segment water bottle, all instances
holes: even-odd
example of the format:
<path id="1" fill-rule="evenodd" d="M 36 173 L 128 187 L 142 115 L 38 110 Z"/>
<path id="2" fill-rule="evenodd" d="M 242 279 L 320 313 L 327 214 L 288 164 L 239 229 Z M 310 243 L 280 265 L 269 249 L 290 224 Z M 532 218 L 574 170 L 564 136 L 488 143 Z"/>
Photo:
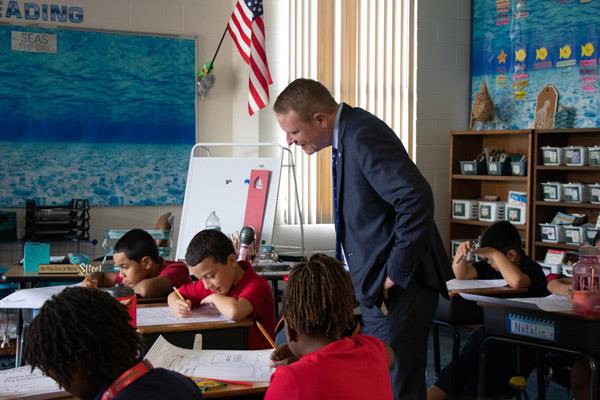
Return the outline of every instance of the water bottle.
<path id="1" fill-rule="evenodd" d="M 133 328 L 137 328 L 137 322 L 136 318 L 137 314 L 137 299 L 133 289 L 122 284 L 115 284 L 115 286 L 100 289 L 107 292 L 118 301 L 122 304 L 126 306 L 130 317 L 130 324 Z"/>
<path id="2" fill-rule="evenodd" d="M 599 258 L 600 252 L 596 248 L 589 246 L 580 249 L 578 262 L 573 267 L 573 300 L 572 298 L 573 311 L 579 314 L 587 316 L 591 316 L 600 314 L 600 265 Z"/>
<path id="3" fill-rule="evenodd" d="M 217 216 L 215 212 L 216 211 L 212 211 L 206 220 L 205 227 L 205 229 L 210 230 L 214 230 L 221 231 L 221 225 L 220 220 Z"/>

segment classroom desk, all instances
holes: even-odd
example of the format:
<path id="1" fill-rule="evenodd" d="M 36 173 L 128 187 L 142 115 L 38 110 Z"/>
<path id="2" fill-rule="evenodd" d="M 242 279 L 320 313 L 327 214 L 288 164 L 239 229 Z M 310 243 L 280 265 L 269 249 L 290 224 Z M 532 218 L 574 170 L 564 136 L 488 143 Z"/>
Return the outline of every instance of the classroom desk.
<path id="1" fill-rule="evenodd" d="M 33 287 L 36 283 L 45 282 L 79 282 L 83 280 L 83 276 L 76 274 L 41 274 L 37 272 L 25 272 L 23 266 L 24 265 L 12 265 L 0 278 L 1 283 L 18 283 L 20 289 Z"/>
<path id="2" fill-rule="evenodd" d="M 439 339 L 439 327 L 444 326 L 448 328 L 453 336 L 453 340 L 451 364 L 451 381 L 450 394 L 456 393 L 455 381 L 455 377 L 457 372 L 461 340 L 458 327 L 468 325 L 481 324 L 483 320 L 482 309 L 474 302 L 466 300 L 459 295 L 465 293 L 499 297 L 517 297 L 527 292 L 527 288 L 512 288 L 508 286 L 503 287 L 455 290 L 449 291 L 449 299 L 445 299 L 440 295 L 432 327 L 432 336 L 434 359 L 434 371 L 438 374 L 441 370 L 441 363 Z"/>
<path id="3" fill-rule="evenodd" d="M 184 348 L 192 349 L 193 347 L 196 334 L 202 334 L 202 349 L 209 349 L 236 350 L 246 350 L 248 347 L 248 331 L 253 322 L 249 320 L 234 322 L 214 322 L 186 323 L 158 325 L 150 325 L 137 328 L 137 332 L 141 336 L 142 342 L 146 350 L 150 348 L 157 338 L 161 335 L 173 345 Z M 164 306 L 167 304 L 142 304 L 137 308 Z"/>
<path id="4" fill-rule="evenodd" d="M 477 304 L 481 306 L 483 311 L 483 319 L 486 336 L 481 346 L 480 359 L 479 398 L 483 398 L 485 377 L 485 345 L 491 341 L 499 341 L 528 346 L 535 348 L 538 354 L 538 368 L 542 366 L 541 350 L 548 350 L 578 355 L 588 362 L 591 373 L 591 381 L 589 399 L 594 400 L 598 398 L 598 369 L 596 361 L 591 354 L 598 354 L 600 350 L 600 317 L 593 318 L 580 316 L 572 312 L 549 312 L 541 310 L 533 304 L 490 298 L 485 299 L 478 299 Z M 545 388 L 543 380 L 543 374 L 538 374 L 538 399 L 545 399 Z"/>

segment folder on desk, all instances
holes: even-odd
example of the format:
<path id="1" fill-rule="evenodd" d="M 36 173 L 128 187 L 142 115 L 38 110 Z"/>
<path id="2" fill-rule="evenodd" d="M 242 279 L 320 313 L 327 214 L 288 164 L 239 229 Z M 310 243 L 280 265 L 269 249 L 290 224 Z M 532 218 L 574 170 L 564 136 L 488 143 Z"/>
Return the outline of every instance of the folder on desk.
<path id="1" fill-rule="evenodd" d="M 24 246 L 24 272 L 38 272 L 38 268 L 40 264 L 50 264 L 50 244 L 46 243 L 30 242 L 26 242 Z"/>

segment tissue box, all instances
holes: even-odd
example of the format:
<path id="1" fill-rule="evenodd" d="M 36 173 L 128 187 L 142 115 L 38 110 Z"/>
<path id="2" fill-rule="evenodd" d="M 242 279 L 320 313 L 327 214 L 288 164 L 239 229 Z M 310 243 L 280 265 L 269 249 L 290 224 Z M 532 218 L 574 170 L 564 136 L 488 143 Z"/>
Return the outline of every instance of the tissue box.
<path id="1" fill-rule="evenodd" d="M 522 205 L 514 205 L 506 204 L 506 220 L 514 224 L 521 225 L 526 224 L 526 206 Z"/>
<path id="2" fill-rule="evenodd" d="M 468 200 L 452 199 L 452 219 L 472 220 L 476 220 L 478 217 L 478 201 L 474 200 Z"/>
<path id="3" fill-rule="evenodd" d="M 563 193 L 562 184 L 558 182 L 549 182 L 545 183 L 541 183 L 542 188 L 543 200 L 546 201 L 560 202 L 563 198 Z"/>
<path id="4" fill-rule="evenodd" d="M 541 148 L 542 154 L 543 165 L 554 166 L 564 165 L 564 149 L 560 147 L 545 146 Z"/>
<path id="5" fill-rule="evenodd" d="M 589 164 L 592 166 L 600 166 L 600 146 L 594 146 L 588 148 L 589 160 Z"/>
<path id="6" fill-rule="evenodd" d="M 505 219 L 505 202 L 479 202 L 479 221 L 493 222 Z"/>
<path id="7" fill-rule="evenodd" d="M 571 244 L 580 245 L 586 241 L 585 230 L 586 228 L 583 226 L 569 226 L 564 226 L 564 235 L 566 243 Z"/>
<path id="8" fill-rule="evenodd" d="M 46 243 L 26 242 L 24 246 L 24 272 L 38 272 L 39 264 L 50 264 L 50 244 Z"/>
<path id="9" fill-rule="evenodd" d="M 563 196 L 565 202 L 571 202 L 576 203 L 589 202 L 590 198 L 589 195 L 589 188 L 587 185 L 580 183 L 570 183 L 566 184 L 563 184 Z"/>
<path id="10" fill-rule="evenodd" d="M 564 147 L 564 152 L 565 164 L 568 166 L 583 166 L 588 164 L 588 148 L 581 146 L 570 146 L 565 148 Z"/>
<path id="11" fill-rule="evenodd" d="M 590 195 L 590 199 L 591 203 L 599 204 L 600 202 L 600 186 L 599 182 L 594 184 L 589 184 L 588 186 Z"/>
<path id="12" fill-rule="evenodd" d="M 540 227 L 541 237 L 542 241 L 555 243 L 564 242 L 564 229 L 563 225 L 551 224 L 542 224 L 541 222 Z"/>

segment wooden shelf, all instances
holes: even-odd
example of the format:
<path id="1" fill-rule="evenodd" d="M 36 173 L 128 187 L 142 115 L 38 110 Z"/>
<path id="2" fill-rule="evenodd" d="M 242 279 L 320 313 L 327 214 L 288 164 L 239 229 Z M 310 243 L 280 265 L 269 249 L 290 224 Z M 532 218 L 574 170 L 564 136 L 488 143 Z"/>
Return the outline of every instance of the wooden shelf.
<path id="1" fill-rule="evenodd" d="M 535 204 L 537 206 L 560 207 L 572 208 L 595 209 L 600 209 L 600 204 L 586 203 L 578 203 L 562 202 L 540 201 L 536 201 Z"/>
<path id="2" fill-rule="evenodd" d="M 473 180 L 496 181 L 500 181 L 521 182 L 527 182 L 527 176 L 505 176 L 483 175 L 471 175 L 457 174 L 453 174 L 452 177 L 453 179 L 464 180 Z"/>
<path id="3" fill-rule="evenodd" d="M 505 135 L 519 135 L 528 134 L 532 132 L 531 130 L 483 130 L 479 131 L 475 130 L 467 130 L 465 131 L 451 131 L 451 135 L 456 136 L 475 136 L 477 135 L 482 136 Z"/>
<path id="4" fill-rule="evenodd" d="M 540 165 L 536 165 L 536 170 L 540 170 L 561 171 L 591 171 L 600 172 L 600 166 L 552 166 Z"/>
<path id="5" fill-rule="evenodd" d="M 575 250 L 579 248 L 579 245 L 572 245 L 564 243 L 555 243 L 539 241 L 536 241 L 535 244 L 537 246 L 552 248 L 566 249 L 569 250 Z"/>
<path id="6" fill-rule="evenodd" d="M 487 226 L 485 227 L 492 225 L 492 223 L 490 222 L 481 221 L 477 220 L 467 220 L 451 219 L 451 223 L 467 225 L 482 226 Z M 524 230 L 526 229 L 526 225 L 519 225 L 513 224 L 517 230 Z"/>

